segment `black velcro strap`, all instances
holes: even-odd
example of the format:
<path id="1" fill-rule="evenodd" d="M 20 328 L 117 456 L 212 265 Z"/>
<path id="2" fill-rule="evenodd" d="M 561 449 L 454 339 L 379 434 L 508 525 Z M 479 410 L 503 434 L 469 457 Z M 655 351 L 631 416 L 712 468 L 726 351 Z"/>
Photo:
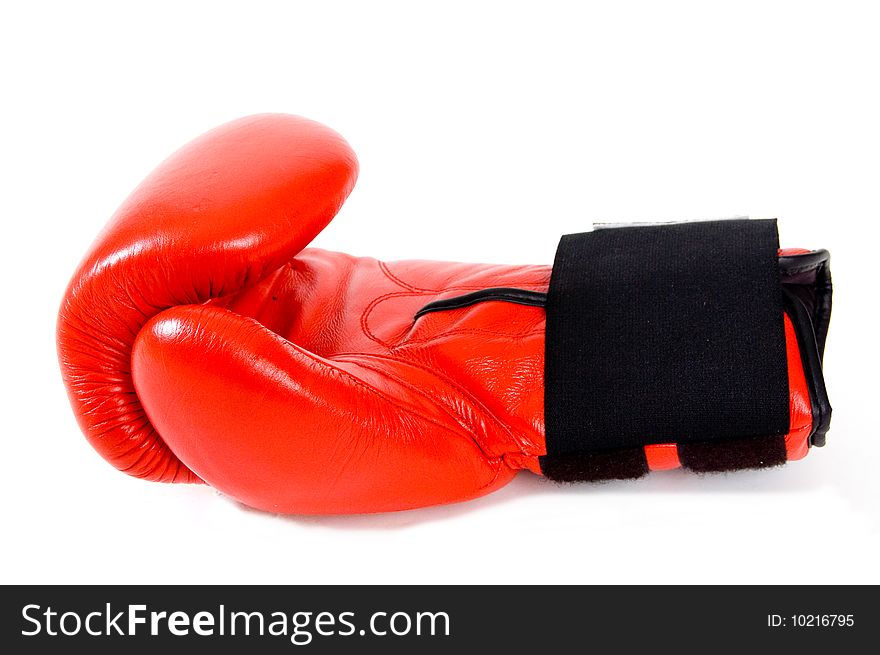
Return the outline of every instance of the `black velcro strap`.
<path id="1" fill-rule="evenodd" d="M 561 238 L 552 272 L 546 307 L 545 412 L 547 455 L 541 465 L 546 469 L 563 465 L 558 458 L 665 443 L 689 444 L 787 434 L 789 427 L 789 398 L 782 294 L 778 266 L 778 238 L 775 220 L 730 220 L 704 222 L 606 228 Z"/>

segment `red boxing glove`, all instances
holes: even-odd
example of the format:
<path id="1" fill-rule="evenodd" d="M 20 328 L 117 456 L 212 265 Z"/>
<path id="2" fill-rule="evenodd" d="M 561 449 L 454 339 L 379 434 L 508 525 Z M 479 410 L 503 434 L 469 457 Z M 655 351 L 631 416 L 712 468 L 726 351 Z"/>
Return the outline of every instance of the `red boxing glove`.
<path id="1" fill-rule="evenodd" d="M 819 363 L 830 311 L 830 280 L 825 252 L 785 251 L 765 267 L 771 222 L 749 221 L 698 224 L 708 237 L 688 227 L 606 229 L 582 235 L 549 266 L 502 266 L 419 261 L 383 262 L 305 247 L 332 218 L 356 182 L 357 159 L 343 138 L 319 124 L 293 116 L 265 115 L 241 119 L 204 134 L 162 163 L 125 202 L 89 252 L 70 283 L 59 314 L 58 349 L 64 380 L 81 428 L 95 448 L 117 468 L 137 477 L 170 482 L 205 482 L 247 505 L 275 512 L 324 514 L 389 511 L 471 499 L 501 487 L 523 468 L 563 481 L 626 478 L 680 465 L 706 471 L 774 465 L 805 456 L 810 443 L 821 445 L 829 415 Z M 649 265 L 618 268 L 619 239 L 657 244 L 674 232 L 670 247 L 694 252 L 699 237 L 707 270 L 743 271 L 749 284 L 712 287 L 707 294 L 724 300 L 711 314 L 729 316 L 737 326 L 718 338 L 714 320 L 683 286 L 706 279 L 699 266 L 678 277 L 680 257 L 652 256 Z M 701 389 L 733 378 L 737 384 L 704 400 L 666 380 L 683 360 Z M 610 279 L 628 278 L 626 296 L 645 296 L 618 313 L 619 297 L 577 281 L 608 272 Z M 726 345 L 744 331 L 762 326 L 743 340 L 747 351 L 761 346 L 759 361 L 730 367 L 717 362 L 742 360 L 742 352 Z M 760 223 L 761 255 L 738 237 Z M 665 345 L 644 334 L 671 312 L 675 316 L 663 330 Z M 708 242 L 718 230 L 736 248 L 726 255 Z M 610 268 L 584 272 L 569 263 L 603 261 Z M 760 399 L 748 396 L 741 379 L 759 379 Z M 612 258 L 576 254 L 583 248 L 616 253 Z M 671 295 L 643 280 L 663 280 Z M 617 437 L 606 428 L 610 420 L 622 426 Z M 626 252 L 644 257 L 639 244 Z"/>

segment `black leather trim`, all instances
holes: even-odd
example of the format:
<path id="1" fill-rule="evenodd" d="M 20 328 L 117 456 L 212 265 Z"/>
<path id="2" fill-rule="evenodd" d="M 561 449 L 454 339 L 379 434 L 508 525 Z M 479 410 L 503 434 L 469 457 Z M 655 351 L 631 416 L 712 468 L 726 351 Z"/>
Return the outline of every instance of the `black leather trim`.
<path id="1" fill-rule="evenodd" d="M 811 445 L 821 447 L 825 445 L 827 432 L 829 428 L 832 410 L 825 385 L 822 369 L 821 356 L 812 320 L 803 302 L 790 290 L 783 286 L 785 309 L 792 322 L 797 339 L 810 399 L 813 418 L 813 424 L 810 440 Z"/>
<path id="2" fill-rule="evenodd" d="M 431 302 L 422 307 L 414 316 L 414 320 L 426 314 L 433 312 L 459 309 L 473 305 L 481 302 L 492 301 L 508 302 L 527 306 L 544 307 L 546 302 L 546 293 L 538 292 L 515 288 L 494 287 L 481 290 L 463 295 Z"/>
<path id="3" fill-rule="evenodd" d="M 823 356 L 830 322 L 833 290 L 830 269 L 830 256 L 827 250 L 818 250 L 807 253 L 780 257 L 780 279 L 784 288 L 799 299 L 810 318 L 820 361 Z"/>
<path id="4" fill-rule="evenodd" d="M 827 250 L 821 249 L 801 254 L 791 255 L 784 255 L 779 257 L 779 267 L 781 275 L 786 276 L 821 267 L 830 263 L 830 254 Z"/>

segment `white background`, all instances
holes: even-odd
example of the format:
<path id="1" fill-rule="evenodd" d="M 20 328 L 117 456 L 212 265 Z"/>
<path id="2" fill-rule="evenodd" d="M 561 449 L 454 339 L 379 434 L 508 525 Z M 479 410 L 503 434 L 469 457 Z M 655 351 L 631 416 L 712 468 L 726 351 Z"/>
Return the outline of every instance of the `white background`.
<path id="1" fill-rule="evenodd" d="M 871 2 L 729 2 L 486 3 L 204 3 L 5 3 L 0 11 L 0 152 L 2 265 L 2 508 L 0 582 L 445 582 L 880 582 L 877 553 L 880 547 L 876 255 L 880 170 L 880 20 Z M 54 347 L 55 314 L 65 285 L 87 247 L 116 206 L 153 166 L 188 139 L 226 120 L 263 110 L 296 113 L 324 122 L 347 136 L 362 162 L 359 184 L 344 209 L 315 243 L 323 247 L 386 258 L 427 258 L 514 263 L 550 263 L 560 234 L 588 229 L 593 221 L 660 220 L 732 216 L 779 217 L 783 245 L 829 248 L 837 287 L 825 372 L 835 413 L 827 447 L 781 469 L 705 477 L 679 472 L 659 473 L 637 482 L 559 487 L 527 473 L 490 497 L 464 504 L 387 515 L 325 518 L 280 517 L 248 510 L 204 487 L 166 486 L 130 479 L 103 462 L 80 435 L 61 383 Z"/>

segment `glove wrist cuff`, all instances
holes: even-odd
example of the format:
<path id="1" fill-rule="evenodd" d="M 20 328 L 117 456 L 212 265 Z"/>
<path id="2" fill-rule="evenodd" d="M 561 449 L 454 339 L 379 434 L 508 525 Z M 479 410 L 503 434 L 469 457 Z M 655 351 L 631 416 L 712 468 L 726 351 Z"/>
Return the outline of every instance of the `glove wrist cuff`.
<path id="1" fill-rule="evenodd" d="M 787 439 L 793 429 L 791 367 L 792 349 L 798 353 L 813 415 L 808 436 L 819 446 L 830 416 L 821 373 L 821 355 L 831 309 L 827 252 L 780 256 L 775 220 L 732 220 L 689 223 L 601 228 L 588 233 L 563 236 L 557 251 L 546 302 L 545 391 L 546 456 L 540 458 L 543 474 L 559 480 L 591 480 L 638 477 L 652 468 L 669 468 L 678 464 L 705 471 L 780 465 L 789 458 Z"/>

